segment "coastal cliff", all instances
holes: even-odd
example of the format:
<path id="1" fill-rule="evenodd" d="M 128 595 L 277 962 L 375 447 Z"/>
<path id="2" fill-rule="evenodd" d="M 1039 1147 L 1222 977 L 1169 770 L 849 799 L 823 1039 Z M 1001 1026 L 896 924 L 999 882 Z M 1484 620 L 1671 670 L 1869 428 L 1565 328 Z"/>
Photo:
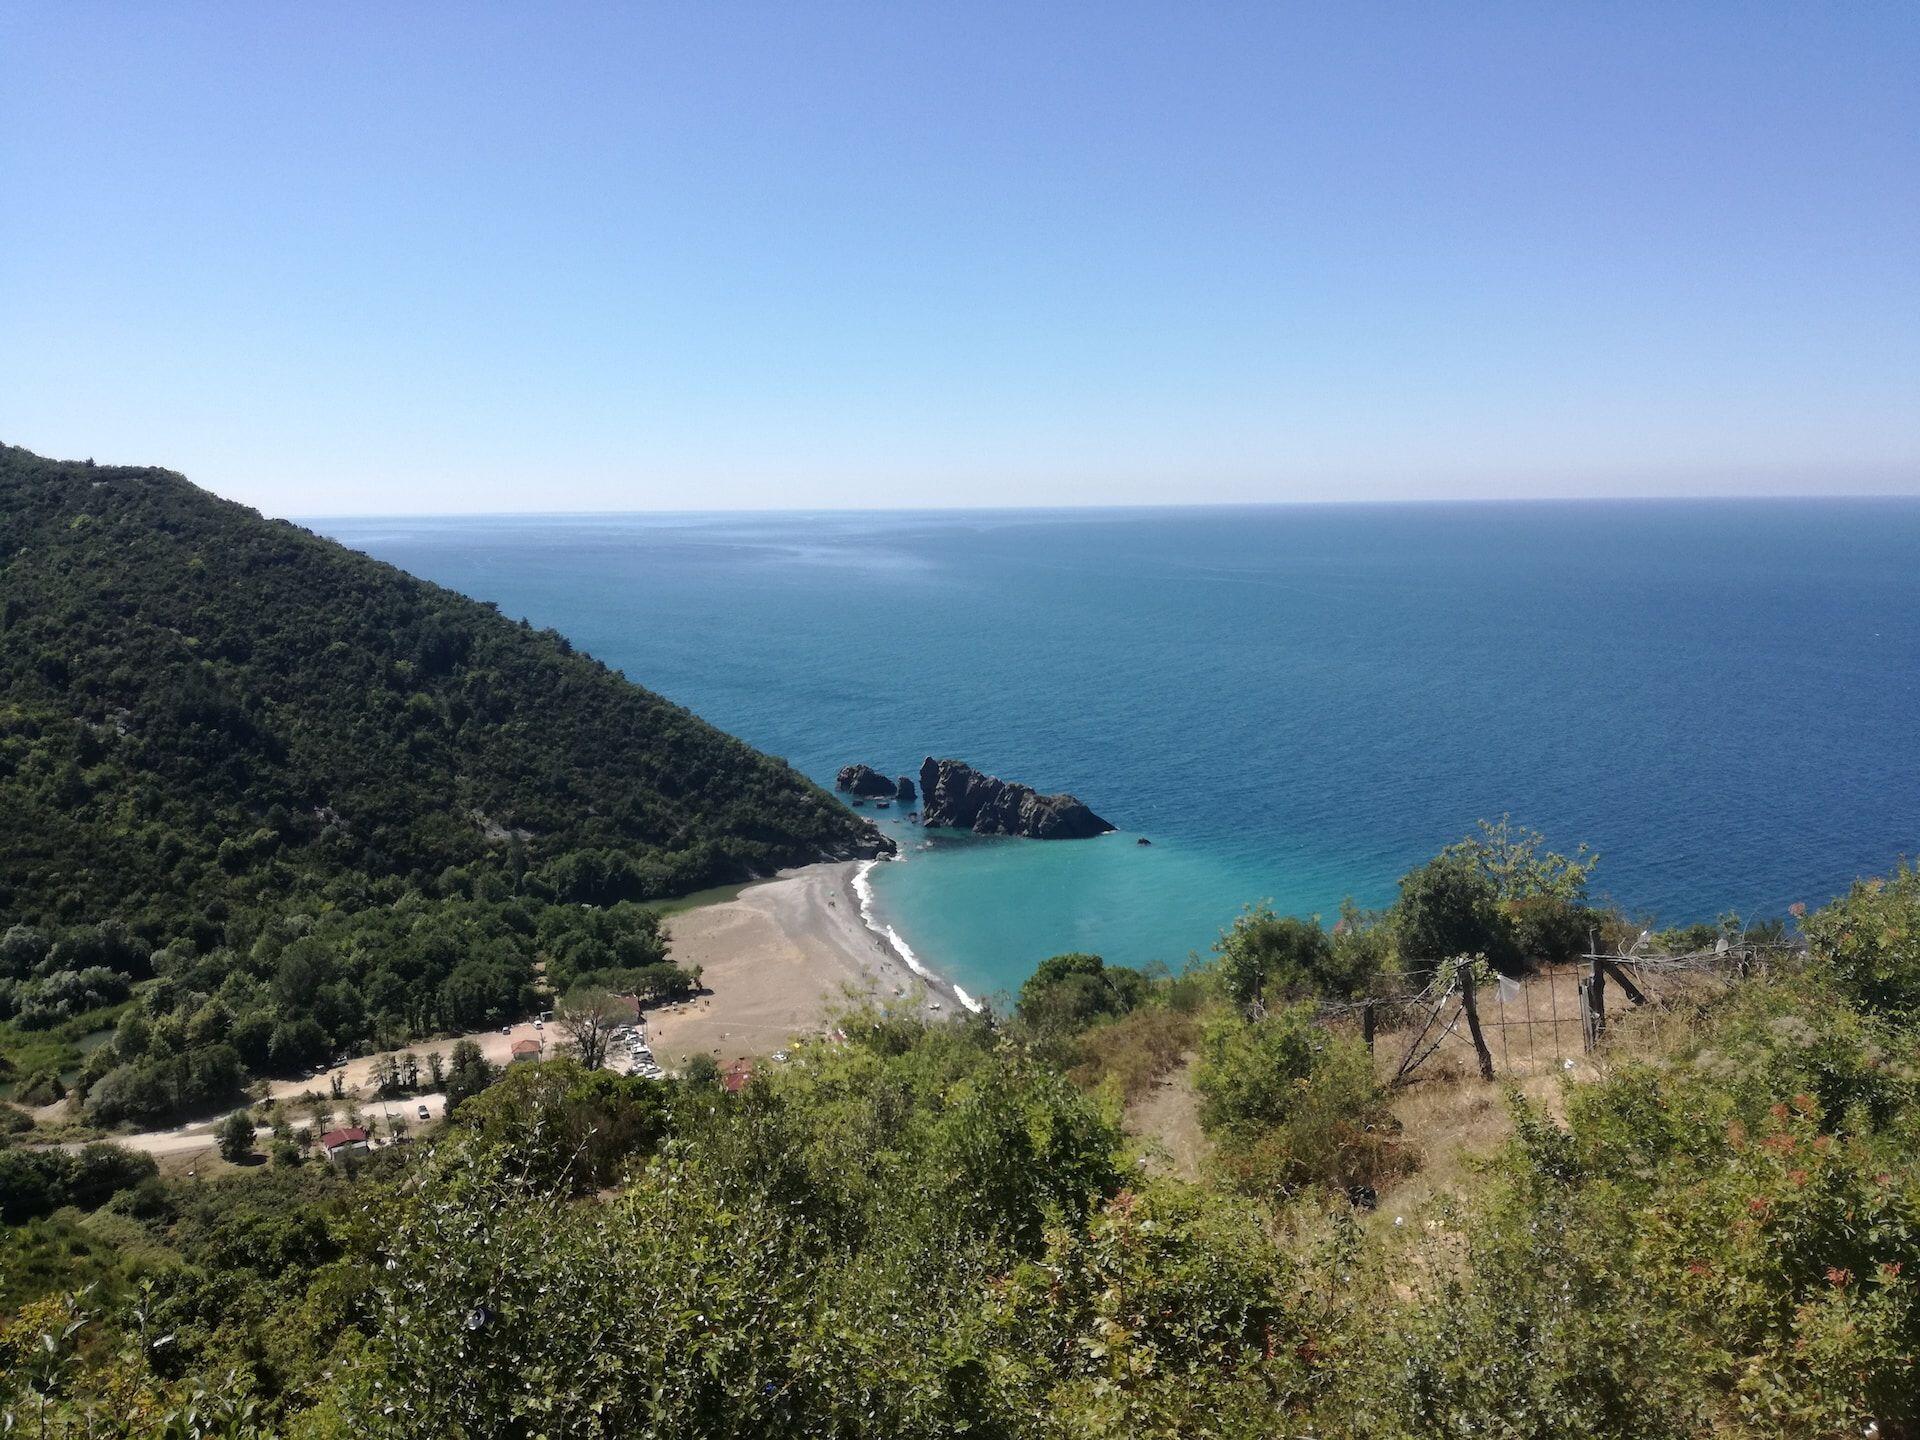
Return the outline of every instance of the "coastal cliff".
<path id="1" fill-rule="evenodd" d="M 1042 839 L 1090 838 L 1116 829 L 1071 794 L 1040 795 L 1028 786 L 981 773 L 959 760 L 927 758 L 920 769 L 921 819 L 928 826 L 967 829 L 981 835 L 1003 835 Z"/>

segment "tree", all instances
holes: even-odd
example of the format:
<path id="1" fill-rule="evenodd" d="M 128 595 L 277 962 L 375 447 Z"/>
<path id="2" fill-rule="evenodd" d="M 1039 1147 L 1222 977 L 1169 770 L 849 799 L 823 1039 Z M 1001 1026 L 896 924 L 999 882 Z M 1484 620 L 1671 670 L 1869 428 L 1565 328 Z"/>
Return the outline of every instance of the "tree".
<path id="1" fill-rule="evenodd" d="M 1519 968 L 1520 959 L 1508 919 L 1501 909 L 1494 882 L 1469 859 L 1457 854 L 1443 854 L 1406 875 L 1400 882 L 1400 897 L 1393 909 L 1394 938 L 1401 963 L 1408 972 L 1424 976 L 1441 962 L 1463 955 L 1482 954 L 1497 968 L 1510 973 Z"/>
<path id="2" fill-rule="evenodd" d="M 496 1068 L 486 1061 L 477 1044 L 470 1040 L 463 1040 L 456 1043 L 452 1050 L 445 1081 L 448 1111 L 452 1111 L 463 1100 L 486 1089 L 498 1075 Z"/>
<path id="3" fill-rule="evenodd" d="M 1317 921 L 1278 915 L 1264 902 L 1247 910 L 1215 945 L 1223 985 L 1236 1003 L 1246 1005 L 1271 993 L 1275 999 L 1291 1000 L 1357 993 L 1372 976 L 1364 971 L 1349 973 L 1342 968 L 1339 960 L 1361 957 L 1364 953 L 1350 948 L 1342 955 Z"/>
<path id="4" fill-rule="evenodd" d="M 1018 1004 L 1021 1018 L 1042 1032 L 1072 1032 L 1084 1029 L 1096 1020 L 1129 1012 L 1147 992 L 1147 980 L 1140 972 L 1122 967 L 1107 967 L 1099 955 L 1074 952 L 1055 956 L 1043 961 L 1021 988 Z"/>
<path id="5" fill-rule="evenodd" d="M 1469 836 L 1445 848 L 1440 855 L 1465 861 L 1489 881 L 1499 902 L 1511 903 L 1545 896 L 1572 904 L 1584 900 L 1587 882 L 1601 858 L 1582 842 L 1572 858 L 1543 849 L 1546 837 L 1540 832 L 1512 826 L 1509 815 L 1503 813 L 1497 822 L 1477 821 L 1478 836 Z"/>
<path id="6" fill-rule="evenodd" d="M 241 1164 L 253 1155 L 254 1125 L 251 1117 L 245 1110 L 235 1110 L 220 1122 L 214 1132 L 221 1156 L 230 1163 Z"/>
<path id="7" fill-rule="evenodd" d="M 608 991 L 590 987 L 583 987 L 571 991 L 556 1010 L 556 1023 L 573 1044 L 581 1064 L 589 1070 L 599 1069 L 604 1063 L 615 1031 L 632 1012 Z"/>

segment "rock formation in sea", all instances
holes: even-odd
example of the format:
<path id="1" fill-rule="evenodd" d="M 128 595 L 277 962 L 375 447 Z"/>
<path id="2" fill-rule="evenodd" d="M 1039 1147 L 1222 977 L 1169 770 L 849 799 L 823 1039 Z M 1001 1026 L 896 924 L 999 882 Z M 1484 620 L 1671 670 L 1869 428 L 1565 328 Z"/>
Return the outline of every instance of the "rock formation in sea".
<path id="1" fill-rule="evenodd" d="M 871 767 L 863 764 L 845 766 L 837 772 L 835 784 L 838 790 L 861 796 L 878 796 L 893 797 L 896 792 L 895 782 Z"/>
<path id="2" fill-rule="evenodd" d="M 921 767 L 919 785 L 923 798 L 921 822 L 929 826 L 967 829 L 982 835 L 1006 835 L 1042 839 L 1087 838 L 1112 831 L 1115 827 L 1069 794 L 1039 795 L 1031 787 L 980 773 L 962 761 L 927 758 Z"/>
<path id="3" fill-rule="evenodd" d="M 897 780 L 897 798 L 904 802 L 912 802 L 916 800 L 917 794 L 914 782 L 909 776 L 900 776 Z"/>

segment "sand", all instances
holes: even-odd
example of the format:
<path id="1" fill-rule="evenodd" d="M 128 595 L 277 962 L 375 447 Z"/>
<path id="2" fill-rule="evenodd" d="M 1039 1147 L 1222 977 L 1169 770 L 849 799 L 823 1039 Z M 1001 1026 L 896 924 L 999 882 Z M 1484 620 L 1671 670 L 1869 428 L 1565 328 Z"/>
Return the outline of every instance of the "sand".
<path id="1" fill-rule="evenodd" d="M 891 945 L 864 924 L 853 886 L 861 861 L 806 866 L 750 886 L 731 900 L 678 913 L 666 921 L 671 956 L 681 966 L 699 966 L 705 993 L 679 1005 L 649 1009 L 645 1020 L 649 1042 L 662 1063 L 671 1067 L 698 1051 L 724 1061 L 773 1052 L 794 1038 L 828 1031 L 834 1015 L 865 998 L 917 1006 L 932 1016 L 960 1014 L 963 1006 L 951 988 L 915 974 Z"/>

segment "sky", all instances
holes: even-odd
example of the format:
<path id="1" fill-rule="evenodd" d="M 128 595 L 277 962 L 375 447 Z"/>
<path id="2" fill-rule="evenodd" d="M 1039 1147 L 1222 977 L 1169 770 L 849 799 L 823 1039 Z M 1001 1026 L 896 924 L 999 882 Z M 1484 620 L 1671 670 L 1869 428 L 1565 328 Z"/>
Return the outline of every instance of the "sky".
<path id="1" fill-rule="evenodd" d="M 0 0 L 0 439 L 56 456 L 163 465 L 274 514 L 1125 504 L 1528 496 L 1920 492 L 1920 4 L 1899 3 L 1153 4 L 131 4 Z"/>

